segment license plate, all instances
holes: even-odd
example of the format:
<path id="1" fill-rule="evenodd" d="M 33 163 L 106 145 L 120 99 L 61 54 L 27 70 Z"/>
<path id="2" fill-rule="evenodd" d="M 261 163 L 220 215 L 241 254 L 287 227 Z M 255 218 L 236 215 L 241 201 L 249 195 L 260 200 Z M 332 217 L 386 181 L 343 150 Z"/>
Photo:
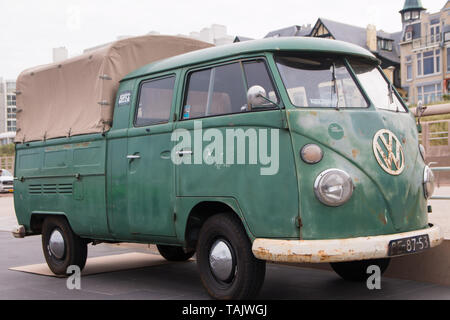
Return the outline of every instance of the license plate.
<path id="1" fill-rule="evenodd" d="M 419 252 L 426 250 L 430 248 L 430 243 L 428 235 L 421 235 L 417 236 L 399 239 L 390 241 L 389 245 L 389 249 L 388 256 L 394 256 L 414 253 Z"/>

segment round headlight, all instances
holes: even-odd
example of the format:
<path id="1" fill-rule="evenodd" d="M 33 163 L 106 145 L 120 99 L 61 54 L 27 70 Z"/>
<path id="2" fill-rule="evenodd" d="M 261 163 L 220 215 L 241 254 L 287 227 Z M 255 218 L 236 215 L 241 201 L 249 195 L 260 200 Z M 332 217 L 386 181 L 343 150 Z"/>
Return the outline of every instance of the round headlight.
<path id="1" fill-rule="evenodd" d="M 424 173 L 424 180 L 423 184 L 424 188 L 424 195 L 426 199 L 428 199 L 433 195 L 435 187 L 435 178 L 432 170 L 427 166 L 425 166 Z"/>
<path id="2" fill-rule="evenodd" d="M 314 185 L 314 189 L 316 197 L 324 204 L 328 206 L 336 207 L 344 204 L 351 198 L 354 188 L 353 182 L 350 176 L 345 172 L 341 170 L 337 169 L 330 169 L 321 173 L 317 178 Z"/>

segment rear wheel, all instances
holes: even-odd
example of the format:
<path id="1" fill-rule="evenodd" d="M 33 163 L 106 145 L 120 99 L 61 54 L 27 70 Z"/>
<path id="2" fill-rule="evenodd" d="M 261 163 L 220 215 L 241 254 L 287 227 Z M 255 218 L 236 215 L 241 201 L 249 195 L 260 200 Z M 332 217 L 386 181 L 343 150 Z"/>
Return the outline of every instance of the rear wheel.
<path id="1" fill-rule="evenodd" d="M 259 292 L 264 281 L 266 262 L 255 258 L 251 249 L 251 243 L 239 219 L 231 214 L 219 214 L 210 218 L 206 221 L 201 229 L 197 245 L 197 262 L 200 275 L 203 284 L 210 296 L 216 299 L 249 299 L 255 297 Z"/>
<path id="2" fill-rule="evenodd" d="M 163 256 L 166 260 L 171 261 L 185 261 L 191 258 L 195 253 L 195 251 L 193 251 L 185 252 L 182 247 L 174 246 L 161 245 L 157 245 L 158 250 L 162 257 Z"/>
<path id="3" fill-rule="evenodd" d="M 50 270 L 57 275 L 66 275 L 67 268 L 72 265 L 76 265 L 82 270 L 85 265 L 87 257 L 87 241 L 74 234 L 66 219 L 58 217 L 50 217 L 45 219 L 42 229 L 42 245 L 45 258 Z"/>
<path id="4" fill-rule="evenodd" d="M 334 271 L 345 280 L 349 281 L 358 282 L 363 282 L 367 280 L 370 275 L 367 272 L 368 267 L 372 265 L 377 265 L 380 269 L 381 275 L 385 272 L 388 267 L 390 262 L 390 258 L 384 259 L 377 259 L 357 261 L 345 262 L 333 263 L 329 263 Z"/>

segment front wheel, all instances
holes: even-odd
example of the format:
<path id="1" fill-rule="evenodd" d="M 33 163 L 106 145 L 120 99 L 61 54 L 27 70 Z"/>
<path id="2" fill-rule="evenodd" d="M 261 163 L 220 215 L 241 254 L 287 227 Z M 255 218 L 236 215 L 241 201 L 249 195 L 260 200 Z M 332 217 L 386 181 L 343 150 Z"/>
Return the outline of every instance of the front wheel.
<path id="1" fill-rule="evenodd" d="M 266 262 L 255 258 L 251 249 L 251 243 L 239 219 L 231 214 L 218 214 L 208 219 L 201 229 L 197 245 L 197 264 L 202 282 L 211 297 L 224 300 L 239 299 L 249 299 L 255 297 L 259 292 L 264 281 Z"/>
<path id="2" fill-rule="evenodd" d="M 349 281 L 358 282 L 363 282 L 367 280 L 370 275 L 367 272 L 368 267 L 372 265 L 377 265 L 380 269 L 381 275 L 385 272 L 388 267 L 390 262 L 390 258 L 383 259 L 377 259 L 357 261 L 345 262 L 333 263 L 329 263 L 334 271 L 345 280 Z"/>
<path id="3" fill-rule="evenodd" d="M 42 245 L 45 258 L 48 265 L 52 272 L 57 275 L 67 275 L 67 268 L 72 265 L 76 265 L 82 270 L 85 265 L 87 257 L 87 241 L 81 238 L 74 233 L 70 227 L 66 219 L 58 217 L 50 217 L 45 219 L 42 229 Z"/>

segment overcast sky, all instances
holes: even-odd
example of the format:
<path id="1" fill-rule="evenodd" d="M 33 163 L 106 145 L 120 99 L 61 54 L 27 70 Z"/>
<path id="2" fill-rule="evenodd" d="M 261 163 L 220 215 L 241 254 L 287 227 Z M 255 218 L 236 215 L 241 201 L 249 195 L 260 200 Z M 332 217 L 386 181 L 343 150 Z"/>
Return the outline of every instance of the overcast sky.
<path id="1" fill-rule="evenodd" d="M 154 30 L 166 34 L 187 34 L 192 31 L 198 31 L 214 23 L 227 25 L 229 35 L 240 35 L 255 38 L 261 38 L 270 31 L 292 25 L 314 24 L 318 17 L 322 17 L 363 27 L 370 23 L 376 25 L 377 29 L 393 32 L 402 30 L 399 10 L 403 8 L 404 0 L 244 0 L 186 0 L 182 1 L 166 0 L 71 0 L 0 0 L 0 77 L 14 80 L 23 69 L 52 61 L 52 48 L 63 46 L 68 48 L 70 57 L 80 53 L 85 49 L 111 41 L 122 35 L 142 35 Z M 423 5 L 431 12 L 436 12 L 444 6 L 447 0 L 422 0 Z"/>

